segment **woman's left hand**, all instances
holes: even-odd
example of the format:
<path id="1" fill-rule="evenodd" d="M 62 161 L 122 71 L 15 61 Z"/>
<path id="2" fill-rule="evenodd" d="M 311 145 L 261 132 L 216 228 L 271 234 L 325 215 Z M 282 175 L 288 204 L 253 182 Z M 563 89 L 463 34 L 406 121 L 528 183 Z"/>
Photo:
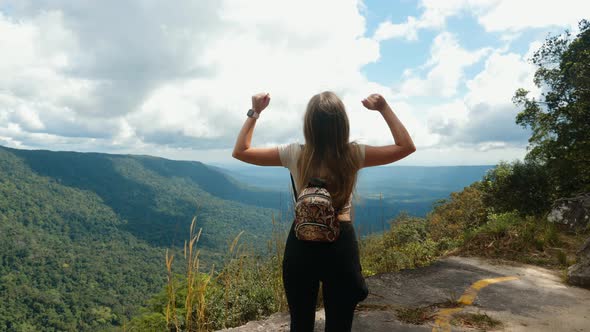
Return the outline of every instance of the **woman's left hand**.
<path id="1" fill-rule="evenodd" d="M 252 96 L 252 109 L 258 113 L 260 113 L 268 106 L 270 101 L 270 97 L 269 93 L 259 93 L 257 94 Z"/>

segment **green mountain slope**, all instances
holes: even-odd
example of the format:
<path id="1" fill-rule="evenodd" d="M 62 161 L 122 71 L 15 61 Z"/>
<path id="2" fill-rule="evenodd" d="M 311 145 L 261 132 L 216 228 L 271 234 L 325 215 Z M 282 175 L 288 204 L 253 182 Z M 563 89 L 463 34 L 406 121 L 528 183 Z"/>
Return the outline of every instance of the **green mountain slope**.
<path id="1" fill-rule="evenodd" d="M 126 222 L 120 227 L 155 246 L 177 246 L 182 247 L 192 218 L 196 213 L 198 220 L 197 225 L 203 229 L 200 245 L 213 251 L 225 250 L 226 242 L 242 230 L 246 231 L 245 240 L 262 244 L 269 234 L 271 215 L 278 212 L 269 207 L 279 207 L 278 196 L 271 191 L 255 191 L 241 186 L 222 173 L 216 171 L 199 162 L 185 161 L 175 161 L 147 156 L 116 155 L 96 153 L 38 151 L 6 149 L 15 155 L 23 159 L 26 164 L 37 173 L 51 178 L 66 186 L 90 191 L 96 194 Z"/>
<path id="2" fill-rule="evenodd" d="M 164 248 L 176 246 L 176 270 L 184 266 L 181 252 L 193 215 L 197 214 L 197 227 L 203 227 L 203 234 L 198 245 L 206 262 L 213 262 L 227 250 L 227 243 L 244 229 L 243 240 L 264 249 L 271 226 L 271 215 L 278 210 L 257 207 L 248 203 L 271 206 L 278 203 L 271 191 L 255 191 L 239 185 L 224 175 L 198 162 L 179 162 L 144 156 L 131 156 L 85 153 L 18 150 L 0 147 L 0 331 L 87 331 L 110 330 L 135 314 L 141 304 L 165 284 Z"/>
<path id="3" fill-rule="evenodd" d="M 97 330 L 103 327 L 121 323 L 125 315 L 131 313 L 152 293 L 160 289 L 165 280 L 165 272 L 163 268 L 164 251 L 150 246 L 127 233 L 119 230 L 122 222 L 115 212 L 103 203 L 97 195 L 88 191 L 65 187 L 48 178 L 40 176 L 31 171 L 23 161 L 4 149 L 0 150 L 0 331 L 60 331 Z"/>

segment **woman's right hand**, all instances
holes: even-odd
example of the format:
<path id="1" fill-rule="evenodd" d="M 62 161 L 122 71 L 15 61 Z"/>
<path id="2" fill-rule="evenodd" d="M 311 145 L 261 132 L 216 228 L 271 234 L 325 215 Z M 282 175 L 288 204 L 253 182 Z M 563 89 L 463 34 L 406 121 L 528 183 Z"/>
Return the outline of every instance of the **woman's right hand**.
<path id="1" fill-rule="evenodd" d="M 367 109 L 372 110 L 382 111 L 385 110 L 388 104 L 383 96 L 379 94 L 371 94 L 366 98 L 362 100 L 362 103 Z"/>

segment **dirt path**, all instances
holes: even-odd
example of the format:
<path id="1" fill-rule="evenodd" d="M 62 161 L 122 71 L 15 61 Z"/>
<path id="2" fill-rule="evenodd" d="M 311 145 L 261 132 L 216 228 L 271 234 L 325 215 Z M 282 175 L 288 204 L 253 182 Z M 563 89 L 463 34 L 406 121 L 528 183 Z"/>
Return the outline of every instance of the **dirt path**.
<path id="1" fill-rule="evenodd" d="M 370 291 L 369 297 L 360 304 L 355 316 L 353 331 L 472 331 L 477 329 L 449 324 L 453 318 L 466 313 L 476 313 L 481 317 L 487 316 L 501 322 L 501 326 L 485 329 L 489 331 L 563 331 L 590 332 L 590 290 L 564 285 L 558 272 L 534 266 L 507 262 L 499 262 L 478 258 L 456 257 L 446 257 L 427 267 L 377 275 L 367 279 Z M 241 327 L 224 330 L 245 332 L 254 331 L 288 331 L 289 318 L 287 313 L 278 313 L 263 321 L 251 322 Z M 400 308 L 410 314 L 417 313 L 428 306 L 432 309 L 423 311 L 431 318 L 418 325 L 400 322 Z M 324 323 L 323 310 L 316 313 L 316 331 L 323 331 Z M 452 302 L 459 305 L 448 305 Z"/>

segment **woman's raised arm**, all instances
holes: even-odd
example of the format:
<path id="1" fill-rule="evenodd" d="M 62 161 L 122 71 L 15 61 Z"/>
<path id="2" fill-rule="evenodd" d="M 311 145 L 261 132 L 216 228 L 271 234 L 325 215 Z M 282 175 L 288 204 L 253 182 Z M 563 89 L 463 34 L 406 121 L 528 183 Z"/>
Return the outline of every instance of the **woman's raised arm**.
<path id="1" fill-rule="evenodd" d="M 380 112 L 387 124 L 392 134 L 395 144 L 383 146 L 373 146 L 367 145 L 365 148 L 365 159 L 363 167 L 367 167 L 388 164 L 401 159 L 416 151 L 416 148 L 408 132 L 386 101 L 383 96 L 377 94 L 373 94 L 363 100 L 362 103 L 367 109 Z"/>
<path id="2" fill-rule="evenodd" d="M 254 117 L 247 117 L 238 135 L 232 155 L 235 158 L 244 162 L 261 166 L 282 166 L 279 154 L 278 147 L 258 148 L 250 147 L 252 136 L 258 115 L 269 105 L 270 99 L 270 95 L 267 93 L 260 93 L 252 96 L 252 110 L 257 113 Z"/>

